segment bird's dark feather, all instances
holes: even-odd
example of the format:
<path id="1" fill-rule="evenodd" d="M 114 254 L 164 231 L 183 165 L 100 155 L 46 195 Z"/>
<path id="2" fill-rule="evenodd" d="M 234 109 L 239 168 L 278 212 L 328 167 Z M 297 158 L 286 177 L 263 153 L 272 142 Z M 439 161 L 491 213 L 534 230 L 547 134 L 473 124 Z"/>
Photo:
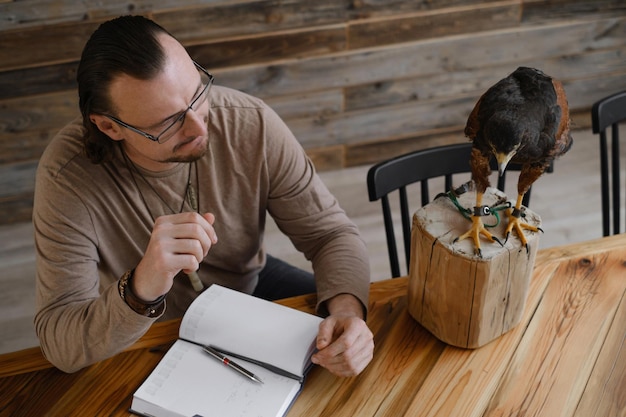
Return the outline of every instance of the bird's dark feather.
<path id="1" fill-rule="evenodd" d="M 482 95 L 468 118 L 465 134 L 473 142 L 474 150 L 471 162 L 474 180 L 477 184 L 477 189 L 484 191 L 489 184 L 489 160 L 495 152 L 508 153 L 517 147 L 517 152 L 511 161 L 523 165 L 518 184 L 519 194 L 525 193 L 536 179 L 542 174 L 555 158 L 565 153 L 571 147 L 572 139 L 569 133 L 570 121 L 567 100 L 561 83 L 538 70 L 532 68 L 520 67 L 508 76 L 495 84 Z"/>

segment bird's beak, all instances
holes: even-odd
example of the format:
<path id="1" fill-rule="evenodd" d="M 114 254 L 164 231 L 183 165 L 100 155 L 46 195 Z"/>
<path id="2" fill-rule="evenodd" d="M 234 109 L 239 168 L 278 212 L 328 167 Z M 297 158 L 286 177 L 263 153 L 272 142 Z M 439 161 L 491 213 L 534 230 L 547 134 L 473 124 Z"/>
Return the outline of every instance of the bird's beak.
<path id="1" fill-rule="evenodd" d="M 516 152 L 511 152 L 507 154 L 501 153 L 496 153 L 496 155 L 495 156 L 498 164 L 498 168 L 499 174 L 501 177 L 503 175 L 509 162 L 515 153 Z"/>

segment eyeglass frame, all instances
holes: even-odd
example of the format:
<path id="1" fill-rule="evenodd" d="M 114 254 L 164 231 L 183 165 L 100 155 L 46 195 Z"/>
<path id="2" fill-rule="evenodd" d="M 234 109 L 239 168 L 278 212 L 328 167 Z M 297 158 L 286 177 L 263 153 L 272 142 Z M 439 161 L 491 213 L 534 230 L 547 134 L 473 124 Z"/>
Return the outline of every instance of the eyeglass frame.
<path id="1" fill-rule="evenodd" d="M 208 97 L 209 90 L 214 81 L 214 76 L 196 62 L 192 60 L 197 69 L 208 77 L 208 81 L 199 94 L 195 97 L 187 108 L 178 116 L 174 120 L 171 124 L 164 129 L 161 133 L 156 136 L 143 131 L 125 122 L 114 116 L 107 114 L 102 114 L 119 125 L 145 137 L 150 140 L 159 143 L 163 143 L 171 138 L 180 128 L 180 127 L 169 137 L 163 142 L 159 142 L 160 138 L 170 129 L 180 122 L 183 126 L 185 117 L 189 110 L 191 110 L 198 100 L 205 95 Z"/>

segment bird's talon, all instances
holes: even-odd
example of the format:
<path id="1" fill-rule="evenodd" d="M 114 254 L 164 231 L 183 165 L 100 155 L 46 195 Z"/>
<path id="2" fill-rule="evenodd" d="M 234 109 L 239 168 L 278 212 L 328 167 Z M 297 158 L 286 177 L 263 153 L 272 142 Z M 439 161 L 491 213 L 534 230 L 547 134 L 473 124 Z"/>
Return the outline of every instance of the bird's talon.
<path id="1" fill-rule="evenodd" d="M 544 231 L 541 227 L 537 227 L 537 230 L 541 232 L 542 233 L 544 233 Z"/>
<path id="2" fill-rule="evenodd" d="M 492 240 L 496 242 L 502 246 L 503 247 L 504 245 L 497 237 L 493 236 L 492 235 Z M 508 239 L 508 235 L 506 238 Z M 506 239 L 505 242 L 506 244 Z"/>

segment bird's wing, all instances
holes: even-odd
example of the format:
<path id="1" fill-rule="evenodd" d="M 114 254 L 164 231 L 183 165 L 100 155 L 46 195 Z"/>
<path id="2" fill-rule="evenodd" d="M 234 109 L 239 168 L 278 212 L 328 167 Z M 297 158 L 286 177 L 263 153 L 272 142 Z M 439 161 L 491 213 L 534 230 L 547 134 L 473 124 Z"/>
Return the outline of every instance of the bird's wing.
<path id="1" fill-rule="evenodd" d="M 484 94 L 478 100 L 468 118 L 464 132 L 466 136 L 472 141 L 476 138 L 480 127 L 479 112 L 480 107 Z"/>
<path id="2" fill-rule="evenodd" d="M 569 108 L 565 92 L 561 82 L 553 78 L 552 82 L 557 98 L 557 105 L 561 111 L 560 118 L 555 137 L 555 141 L 554 156 L 557 157 L 568 151 L 572 144 L 572 138 L 570 134 L 570 123 Z"/>

